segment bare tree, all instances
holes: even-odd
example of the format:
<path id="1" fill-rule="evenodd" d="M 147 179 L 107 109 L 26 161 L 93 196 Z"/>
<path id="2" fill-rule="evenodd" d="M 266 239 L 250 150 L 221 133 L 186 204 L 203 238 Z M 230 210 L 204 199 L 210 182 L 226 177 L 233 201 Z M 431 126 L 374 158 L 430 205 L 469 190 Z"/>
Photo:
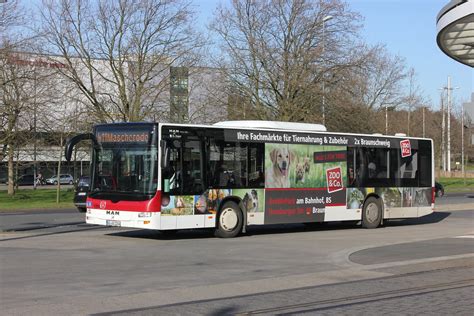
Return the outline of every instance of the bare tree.
<path id="1" fill-rule="evenodd" d="M 0 155 L 0 162 L 7 156 L 8 166 L 8 195 L 14 195 L 14 161 L 15 153 L 18 149 L 19 140 L 18 125 L 27 107 L 27 103 L 30 96 L 24 84 L 32 77 L 30 69 L 25 69 L 11 62 L 14 58 L 14 52 L 24 46 L 27 39 L 20 32 L 22 22 L 24 21 L 24 10 L 20 6 L 17 0 L 0 4 L 0 144 L 1 148 Z"/>
<path id="2" fill-rule="evenodd" d="M 230 88 L 236 99 L 246 99 L 252 106 L 253 116 L 262 119 L 268 118 L 281 120 L 300 121 L 308 119 L 308 114 L 320 112 L 321 88 L 320 83 L 328 72 L 352 65 L 355 61 L 346 53 L 340 54 L 357 48 L 356 37 L 359 26 L 360 16 L 349 10 L 348 5 L 339 0 L 323 0 L 319 1 L 301 0 L 267 0 L 263 1 L 241 0 L 233 0 L 230 7 L 219 7 L 211 28 L 220 38 L 225 63 L 217 65 L 225 70 L 230 80 Z M 323 28 L 323 19 L 329 16 L 333 17 Z"/>
<path id="3" fill-rule="evenodd" d="M 332 113 L 327 121 L 327 127 L 336 130 L 345 130 L 352 126 L 359 132 L 387 132 L 392 128 L 393 122 L 389 116 L 395 111 L 406 107 L 409 101 L 413 104 L 421 103 L 422 98 L 420 93 L 414 89 L 416 82 L 414 75 L 410 76 L 411 71 L 408 70 L 403 57 L 391 55 L 383 46 L 377 45 L 372 47 L 367 46 L 362 52 L 353 50 L 352 54 L 360 54 L 358 65 L 348 68 L 339 68 L 338 71 L 333 71 L 328 81 L 328 92 L 327 97 L 333 106 Z M 347 107 L 354 107 L 358 110 L 349 117 L 341 117 L 344 113 L 355 112 Z M 336 109 L 342 109 L 343 113 L 337 113 Z M 407 91 L 412 87 L 412 92 Z M 400 131 L 399 127 L 395 127 Z"/>
<path id="4" fill-rule="evenodd" d="M 48 44 L 44 46 L 49 54 L 58 54 L 67 66 L 59 69 L 64 76 L 78 87 L 90 109 L 92 114 L 100 121 L 137 121 L 160 114 L 157 108 L 161 98 L 169 93 L 169 69 L 171 65 L 192 65 L 199 59 L 198 53 L 204 42 L 198 34 L 192 30 L 192 13 L 188 2 L 181 0 L 106 0 L 102 1 L 82 0 L 44 0 L 42 11 L 42 32 Z"/>
<path id="5" fill-rule="evenodd" d="M 391 56 L 384 47 L 376 46 L 372 50 L 371 58 L 360 71 L 355 74 L 361 79 L 362 85 L 357 85 L 360 89 L 359 94 L 361 101 L 367 108 L 377 110 L 386 107 L 396 107 L 402 105 L 404 97 L 403 84 L 408 75 L 405 62 L 403 58 L 399 56 Z"/>

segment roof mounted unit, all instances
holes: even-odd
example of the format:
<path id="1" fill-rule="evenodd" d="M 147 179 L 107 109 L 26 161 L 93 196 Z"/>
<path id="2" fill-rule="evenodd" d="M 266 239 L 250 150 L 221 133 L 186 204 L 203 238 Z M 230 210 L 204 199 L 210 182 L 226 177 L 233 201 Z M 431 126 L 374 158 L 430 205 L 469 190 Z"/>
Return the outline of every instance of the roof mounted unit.
<path id="1" fill-rule="evenodd" d="M 404 133 L 396 133 L 395 136 L 400 137 L 405 137 L 408 136 Z"/>
<path id="2" fill-rule="evenodd" d="M 284 130 L 312 131 L 319 131 L 323 132 L 327 131 L 326 127 L 321 124 L 300 123 L 292 122 L 270 121 L 248 120 L 238 120 L 234 121 L 224 121 L 213 124 L 215 126 L 224 127 L 247 128 L 277 129 Z"/>

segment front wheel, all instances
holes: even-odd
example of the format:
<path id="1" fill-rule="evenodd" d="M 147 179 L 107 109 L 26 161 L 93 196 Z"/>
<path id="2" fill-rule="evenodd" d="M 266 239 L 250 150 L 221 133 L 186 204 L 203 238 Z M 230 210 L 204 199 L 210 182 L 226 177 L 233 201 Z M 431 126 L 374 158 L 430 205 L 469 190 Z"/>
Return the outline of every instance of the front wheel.
<path id="1" fill-rule="evenodd" d="M 370 229 L 373 228 L 377 228 L 381 224 L 382 216 L 382 209 L 381 200 L 377 198 L 373 197 L 368 197 L 364 204 L 362 216 L 362 227 Z"/>
<path id="2" fill-rule="evenodd" d="M 242 228 L 243 222 L 243 217 L 242 212 L 239 206 L 234 202 L 228 200 L 222 207 L 219 213 L 217 223 L 217 227 L 215 231 L 215 236 L 222 238 L 230 238 L 234 237 L 238 235 Z"/>

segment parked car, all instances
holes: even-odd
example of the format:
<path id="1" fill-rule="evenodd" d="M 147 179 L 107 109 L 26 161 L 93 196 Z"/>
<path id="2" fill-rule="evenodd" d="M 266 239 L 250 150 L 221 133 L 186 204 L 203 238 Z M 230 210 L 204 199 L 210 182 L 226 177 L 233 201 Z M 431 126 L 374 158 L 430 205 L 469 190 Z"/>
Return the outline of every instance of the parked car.
<path id="1" fill-rule="evenodd" d="M 442 184 L 438 182 L 435 182 L 435 196 L 438 197 L 443 197 L 444 195 L 444 188 Z"/>
<path id="2" fill-rule="evenodd" d="M 72 175 L 68 174 L 60 174 L 59 179 L 60 184 L 72 184 L 74 183 L 74 179 Z M 58 184 L 58 179 L 56 175 L 46 179 L 46 183 L 49 184 Z"/>
<path id="3" fill-rule="evenodd" d="M 88 176 L 82 176 L 78 179 L 76 187 L 73 201 L 79 212 L 86 212 L 86 205 L 87 193 L 89 192 L 90 188 L 90 177 Z"/>
<path id="4" fill-rule="evenodd" d="M 19 177 L 16 181 L 16 184 L 20 185 L 18 186 L 25 185 L 34 185 L 34 175 L 30 174 L 32 175 L 23 175 Z"/>

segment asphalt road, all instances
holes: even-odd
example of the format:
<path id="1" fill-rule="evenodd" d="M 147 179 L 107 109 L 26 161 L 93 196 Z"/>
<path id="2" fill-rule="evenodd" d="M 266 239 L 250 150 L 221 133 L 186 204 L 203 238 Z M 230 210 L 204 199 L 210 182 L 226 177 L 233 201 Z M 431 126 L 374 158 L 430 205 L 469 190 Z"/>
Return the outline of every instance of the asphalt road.
<path id="1" fill-rule="evenodd" d="M 4 315 L 92 314 L 96 313 L 138 315 L 306 314 L 338 315 L 343 314 L 411 314 L 418 313 L 471 315 L 473 303 L 474 235 L 474 201 L 468 196 L 449 196 L 439 205 L 440 211 L 419 219 L 394 221 L 379 229 L 369 230 L 336 223 L 312 230 L 302 225 L 275 225 L 250 229 L 248 234 L 234 239 L 216 239 L 209 230 L 182 231 L 173 237 L 166 237 L 157 232 L 92 226 L 83 223 L 83 215 L 73 210 L 0 215 L 0 304 Z"/>

